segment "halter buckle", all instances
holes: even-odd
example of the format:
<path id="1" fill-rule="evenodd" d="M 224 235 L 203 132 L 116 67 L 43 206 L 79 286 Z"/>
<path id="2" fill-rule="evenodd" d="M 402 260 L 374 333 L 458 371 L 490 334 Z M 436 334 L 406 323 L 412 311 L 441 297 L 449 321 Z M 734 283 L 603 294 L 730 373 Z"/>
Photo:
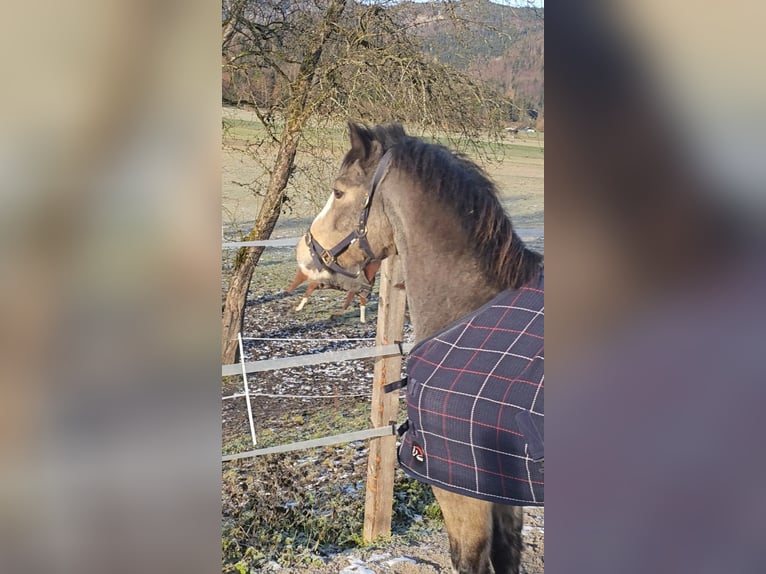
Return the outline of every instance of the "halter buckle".
<path id="1" fill-rule="evenodd" d="M 324 250 L 320 256 L 320 257 L 323 263 L 327 266 L 328 266 L 335 262 L 335 258 L 329 251 L 325 250 L 325 252 Z"/>

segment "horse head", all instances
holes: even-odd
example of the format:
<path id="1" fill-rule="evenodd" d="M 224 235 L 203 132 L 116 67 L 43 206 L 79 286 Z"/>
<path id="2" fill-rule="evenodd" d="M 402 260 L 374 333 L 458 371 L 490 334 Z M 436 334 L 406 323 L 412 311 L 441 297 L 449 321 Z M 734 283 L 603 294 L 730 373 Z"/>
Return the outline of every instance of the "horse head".
<path id="1" fill-rule="evenodd" d="M 406 135 L 401 125 L 380 126 L 372 129 L 349 122 L 349 132 L 351 148 L 344 157 L 339 173 L 333 182 L 332 190 L 322 211 L 316 216 L 297 251 L 297 258 L 300 267 L 312 281 L 331 283 L 342 283 L 341 277 L 372 282 L 381 260 L 395 252 L 393 232 L 384 212 L 382 201 L 374 201 L 376 190 L 386 176 L 390 165 L 386 151 Z"/>

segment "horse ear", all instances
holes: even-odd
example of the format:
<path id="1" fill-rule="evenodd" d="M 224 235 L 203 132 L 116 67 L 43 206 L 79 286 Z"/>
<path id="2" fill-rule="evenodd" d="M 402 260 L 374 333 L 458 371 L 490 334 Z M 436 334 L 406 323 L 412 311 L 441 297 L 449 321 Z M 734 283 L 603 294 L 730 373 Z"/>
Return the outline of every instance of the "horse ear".
<path id="1" fill-rule="evenodd" d="M 383 147 L 381 143 L 377 140 L 372 140 L 370 146 L 370 152 L 367 158 L 373 160 L 376 162 L 379 160 L 383 153 Z"/>
<path id="2" fill-rule="evenodd" d="M 349 121 L 349 132 L 351 147 L 351 151 L 359 158 L 363 160 L 368 158 L 371 148 L 371 144 L 372 138 L 368 131 L 362 126 Z"/>

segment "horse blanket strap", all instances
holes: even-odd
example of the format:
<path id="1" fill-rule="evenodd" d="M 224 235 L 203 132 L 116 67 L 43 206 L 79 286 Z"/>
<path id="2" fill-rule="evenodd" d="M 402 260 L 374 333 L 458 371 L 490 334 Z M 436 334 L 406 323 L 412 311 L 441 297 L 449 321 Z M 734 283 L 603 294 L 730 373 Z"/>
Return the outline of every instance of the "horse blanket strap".
<path id="1" fill-rule="evenodd" d="M 407 385 L 407 378 L 406 376 L 401 379 L 387 384 L 383 386 L 384 393 L 388 393 L 403 388 Z"/>
<path id="2" fill-rule="evenodd" d="M 540 281 L 513 291 L 504 291 L 484 306 L 420 343 L 411 351 L 407 364 L 407 411 L 409 427 L 404 434 L 398 454 L 400 465 L 409 476 L 447 490 L 488 501 L 516 505 L 542 506 L 544 502 L 543 460 L 544 412 L 544 286 L 542 275 Z"/>
<path id="3" fill-rule="evenodd" d="M 356 278 L 365 266 L 375 259 L 372 249 L 367 238 L 367 223 L 374 194 L 387 172 L 392 160 L 392 154 L 388 150 L 381 158 L 372 179 L 369 192 L 365 197 L 358 221 L 357 228 L 352 231 L 332 248 L 326 249 L 318 242 L 309 229 L 305 235 L 305 242 L 308 247 L 313 261 L 318 270 L 324 268 L 347 277 Z M 349 272 L 337 263 L 337 258 L 356 242 L 364 253 L 366 258 L 356 273 Z"/>

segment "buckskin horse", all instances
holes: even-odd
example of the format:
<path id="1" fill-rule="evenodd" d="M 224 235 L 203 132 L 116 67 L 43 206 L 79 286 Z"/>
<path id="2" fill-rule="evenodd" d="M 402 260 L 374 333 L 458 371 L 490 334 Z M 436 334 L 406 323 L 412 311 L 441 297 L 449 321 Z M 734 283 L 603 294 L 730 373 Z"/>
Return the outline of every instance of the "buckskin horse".
<path id="1" fill-rule="evenodd" d="M 383 259 L 396 253 L 401 257 L 415 342 L 408 364 L 407 406 L 408 422 L 398 459 L 407 474 L 431 484 L 446 521 L 453 569 L 460 574 L 518 574 L 521 565 L 523 505 L 542 505 L 543 329 L 543 257 L 525 246 L 499 202 L 495 186 L 476 164 L 447 148 L 408 136 L 398 123 L 369 127 L 349 122 L 351 148 L 346 154 L 327 203 L 311 224 L 298 255 L 298 263 L 312 281 L 332 274 L 350 278 L 366 275 Z M 435 383 L 439 369 L 448 375 L 446 386 Z"/>

